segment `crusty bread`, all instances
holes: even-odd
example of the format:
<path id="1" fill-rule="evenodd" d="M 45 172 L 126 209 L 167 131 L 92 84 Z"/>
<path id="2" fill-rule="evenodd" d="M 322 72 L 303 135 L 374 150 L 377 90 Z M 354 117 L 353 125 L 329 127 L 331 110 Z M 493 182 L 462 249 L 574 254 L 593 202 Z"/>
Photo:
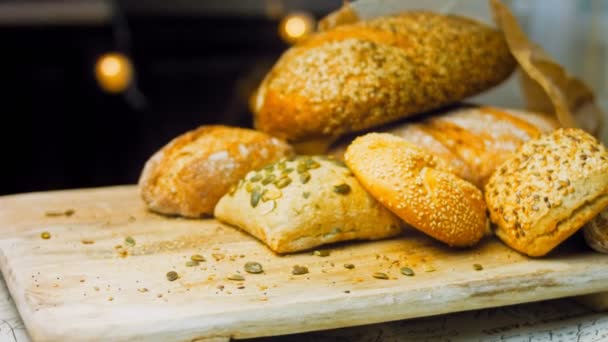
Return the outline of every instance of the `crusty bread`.
<path id="1" fill-rule="evenodd" d="M 500 32 L 481 23 L 462 17 L 424 12 L 404 12 L 404 13 L 341 26 L 317 34 L 288 50 L 278 61 L 259 87 L 252 102 L 256 128 L 293 142 L 333 139 L 346 133 L 362 130 L 453 103 L 497 84 L 509 76 L 516 65 Z"/>
<path id="2" fill-rule="evenodd" d="M 579 129 L 559 129 L 554 132 L 529 141 L 523 144 L 512 157 L 503 163 L 492 175 L 485 188 L 485 196 L 490 212 L 491 221 L 496 224 L 496 234 L 503 242 L 522 253 L 532 256 L 541 256 L 545 255 L 608 206 L 608 153 L 605 147 L 589 134 Z"/>
<path id="3" fill-rule="evenodd" d="M 203 126 L 178 136 L 152 156 L 145 165 L 139 180 L 140 194 L 150 210 L 165 214 L 195 217 L 212 214 L 217 201 L 250 170 L 255 169 L 286 156 L 293 154 L 292 148 L 285 142 L 261 132 L 245 129 L 217 125 L 219 126 Z"/>
<path id="4" fill-rule="evenodd" d="M 608 253 L 608 208 L 606 208 L 585 225 L 583 229 L 585 239 L 588 245 L 592 248 L 598 252 L 603 253 Z"/>
<path id="5" fill-rule="evenodd" d="M 557 121 L 544 114 L 492 107 L 462 106 L 448 111 L 436 114 L 421 121 L 393 124 L 374 129 L 377 132 L 387 132 L 398 136 L 446 161 L 458 176 L 482 188 L 485 183 L 495 169 L 505 161 L 521 144 L 530 139 L 552 131 L 558 127 Z M 345 139 L 330 149 L 329 154 L 342 158 L 343 151 L 353 139 Z"/>
<path id="6" fill-rule="evenodd" d="M 370 133 L 354 140 L 349 146 L 345 154 L 346 163 L 362 184 L 376 199 L 409 224 L 427 234 L 451 246 L 465 247 L 475 244 L 489 231 L 485 205 L 481 191 L 472 184 L 458 177 L 444 161 L 398 137 L 387 133 Z"/>
<path id="7" fill-rule="evenodd" d="M 236 188 L 221 198 L 215 209 L 215 215 L 217 219 L 241 228 L 263 242 L 272 250 L 279 253 L 297 252 L 324 244 L 347 240 L 378 239 L 394 236 L 400 233 L 403 223 L 365 191 L 350 171 L 342 163 L 323 157 L 307 157 L 301 156 L 291 160 L 282 160 L 263 169 L 248 173 Z"/>

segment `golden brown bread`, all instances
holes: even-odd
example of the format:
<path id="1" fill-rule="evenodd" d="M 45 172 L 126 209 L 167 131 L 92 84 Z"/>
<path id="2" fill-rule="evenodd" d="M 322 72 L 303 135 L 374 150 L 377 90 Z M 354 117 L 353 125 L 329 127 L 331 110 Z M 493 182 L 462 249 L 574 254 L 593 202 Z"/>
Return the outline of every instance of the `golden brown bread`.
<path id="1" fill-rule="evenodd" d="M 341 26 L 317 34 L 288 50 L 269 72 L 257 91 L 252 102 L 256 128 L 293 142 L 336 138 L 346 133 L 362 130 L 449 104 L 494 86 L 509 76 L 514 69 L 515 63 L 502 36 L 497 30 L 475 21 L 462 17 L 424 12 L 405 12 L 397 15 L 382 17 Z"/>
<path id="2" fill-rule="evenodd" d="M 452 169 L 442 160 L 398 137 L 387 133 L 371 133 L 355 139 L 349 146 L 345 154 L 345 161 L 362 185 L 381 203 L 409 224 L 427 234 L 451 246 L 465 247 L 475 244 L 488 232 L 489 223 L 486 216 L 486 208 L 481 191 L 472 184 L 453 174 Z"/>
<path id="3" fill-rule="evenodd" d="M 608 208 L 606 208 L 585 225 L 583 229 L 585 239 L 588 245 L 596 251 L 602 253 L 608 253 Z"/>
<path id="4" fill-rule="evenodd" d="M 400 233 L 403 222 L 384 207 L 365 191 L 350 171 L 340 162 L 323 157 L 307 157 L 301 156 L 291 160 L 283 160 L 269 165 L 263 169 L 251 172 L 239 183 L 238 187 L 221 198 L 215 209 L 215 216 L 220 220 L 239 227 L 256 237 L 277 253 L 285 253 L 301 251 L 324 244 L 348 240 L 378 239 L 394 236 Z"/>
<path id="5" fill-rule="evenodd" d="M 579 129 L 559 129 L 554 132 L 529 141 L 523 144 L 511 158 L 506 161 L 493 173 L 485 187 L 485 196 L 492 222 L 496 224 L 495 234 L 509 246 L 522 253 L 532 256 L 541 256 L 545 255 L 608 206 L 608 150 L 589 134 Z"/>
<path id="6" fill-rule="evenodd" d="M 261 132 L 245 129 L 217 125 L 219 126 L 203 126 L 178 136 L 153 155 L 146 163 L 139 180 L 140 193 L 144 201 L 150 209 L 159 213 L 192 217 L 199 217 L 203 215 L 211 215 L 218 200 L 249 171 L 286 156 L 293 154 L 292 148 L 285 142 Z"/>
<path id="7" fill-rule="evenodd" d="M 465 106 L 432 116 L 422 121 L 394 124 L 375 129 L 378 132 L 387 132 L 398 136 L 446 161 L 458 176 L 482 188 L 494 170 L 506 160 L 521 144 L 530 139 L 552 131 L 558 127 L 558 123 L 552 118 L 543 114 L 485 106 L 479 107 Z M 331 149 L 329 153 L 340 158 L 350 141 L 347 139 Z"/>

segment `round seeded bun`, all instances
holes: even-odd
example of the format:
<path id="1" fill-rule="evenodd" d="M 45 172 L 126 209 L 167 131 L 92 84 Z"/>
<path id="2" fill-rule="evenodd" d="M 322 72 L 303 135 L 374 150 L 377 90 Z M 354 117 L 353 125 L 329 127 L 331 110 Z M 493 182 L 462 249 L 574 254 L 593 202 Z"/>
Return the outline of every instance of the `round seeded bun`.
<path id="1" fill-rule="evenodd" d="M 150 210 L 164 214 L 197 217 L 213 214 L 214 207 L 221 197 L 249 171 L 293 154 L 293 150 L 286 142 L 254 130 L 216 125 L 217 126 L 203 126 L 178 136 L 157 152 L 146 163 L 139 180 L 140 194 Z"/>
<path id="2" fill-rule="evenodd" d="M 542 256 L 548 253 L 608 206 L 608 150 L 593 137 L 581 129 L 557 129 L 556 131 L 525 142 L 511 158 L 506 161 L 493 173 L 485 187 L 485 197 L 489 208 L 491 220 L 496 226 L 495 233 L 501 240 L 514 249 L 530 256 Z"/>
<path id="3" fill-rule="evenodd" d="M 488 232 L 488 220 L 486 216 L 486 208 L 481 191 L 472 184 L 456 176 L 446 162 L 398 137 L 387 133 L 371 133 L 355 139 L 346 150 L 345 157 L 346 163 L 361 183 L 377 200 L 410 225 L 426 234 L 451 246 L 464 247 L 474 245 Z"/>
<path id="4" fill-rule="evenodd" d="M 490 88 L 507 78 L 515 68 L 516 64 L 501 33 L 497 30 L 474 20 L 457 16 L 414 11 L 340 26 L 317 34 L 288 50 L 278 61 L 259 87 L 251 102 L 255 118 L 256 128 L 292 142 L 332 140 L 346 133 L 363 130 L 450 104 Z"/>

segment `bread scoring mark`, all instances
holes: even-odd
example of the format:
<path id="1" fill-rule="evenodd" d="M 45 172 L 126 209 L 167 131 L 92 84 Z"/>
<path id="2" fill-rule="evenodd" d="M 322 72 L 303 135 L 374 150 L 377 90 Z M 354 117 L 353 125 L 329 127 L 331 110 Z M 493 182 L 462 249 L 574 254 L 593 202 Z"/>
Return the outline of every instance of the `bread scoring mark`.
<path id="1" fill-rule="evenodd" d="M 218 161 L 225 160 L 229 158 L 229 154 L 228 152 L 224 150 L 225 151 L 220 151 L 210 154 L 207 159 L 210 161 Z"/>

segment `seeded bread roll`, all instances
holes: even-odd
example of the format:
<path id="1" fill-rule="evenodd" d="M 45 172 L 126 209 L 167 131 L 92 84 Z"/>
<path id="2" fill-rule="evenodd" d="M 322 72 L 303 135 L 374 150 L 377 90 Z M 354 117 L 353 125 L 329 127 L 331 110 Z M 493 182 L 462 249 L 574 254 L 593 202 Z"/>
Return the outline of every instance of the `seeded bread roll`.
<path id="1" fill-rule="evenodd" d="M 608 207 L 601 212 L 601 213 L 596 216 L 589 222 L 584 226 L 583 230 L 585 239 L 588 245 L 596 251 L 602 253 L 608 253 Z"/>
<path id="2" fill-rule="evenodd" d="M 283 160 L 259 170 L 248 173 L 238 186 L 221 199 L 215 209 L 215 217 L 222 221 L 239 227 L 262 241 L 272 250 L 279 253 L 290 253 L 309 249 L 324 244 L 348 240 L 369 240 L 385 238 L 397 235 L 401 232 L 402 222 L 365 191 L 350 171 L 340 162 L 322 157 L 308 157 L 300 156 L 293 160 Z"/>
<path id="3" fill-rule="evenodd" d="M 319 33 L 288 50 L 280 59 L 266 77 L 255 94 L 252 103 L 256 128 L 292 142 L 331 140 L 346 133 L 363 130 L 419 113 L 444 106 L 480 92 L 501 82 L 509 76 L 516 65 L 500 32 L 481 23 L 462 17 L 424 12 L 406 12 L 341 26 Z"/>
<path id="4" fill-rule="evenodd" d="M 451 246 L 464 247 L 474 245 L 489 231 L 485 205 L 481 191 L 472 184 L 456 176 L 451 168 L 444 161 L 398 137 L 387 133 L 371 133 L 354 139 L 345 152 L 345 161 L 362 185 L 381 203 L 409 224 L 430 236 Z"/>
<path id="5" fill-rule="evenodd" d="M 386 132 L 396 135 L 446 161 L 458 176 L 482 188 L 496 168 L 509 158 L 521 144 L 530 139 L 552 131 L 558 127 L 557 121 L 544 114 L 484 106 L 464 106 L 442 113 L 438 113 L 422 121 L 394 124 L 375 129 L 376 132 Z M 332 148 L 329 153 L 341 159 L 344 150 L 352 140 L 346 139 Z"/>
<path id="6" fill-rule="evenodd" d="M 608 206 L 608 153 L 605 147 L 589 134 L 579 129 L 558 129 L 552 133 L 528 141 L 492 175 L 485 188 L 485 196 L 490 212 L 491 221 L 496 224 L 496 234 L 501 240 L 514 249 L 530 256 L 544 256 Z"/>
<path id="7" fill-rule="evenodd" d="M 249 171 L 293 154 L 292 148 L 285 142 L 263 133 L 251 130 L 224 126 L 203 126 L 178 136 L 152 156 L 145 165 L 139 180 L 140 193 L 149 209 L 159 213 L 189 217 L 197 217 L 213 214 L 213 210 L 218 200 Z"/>

